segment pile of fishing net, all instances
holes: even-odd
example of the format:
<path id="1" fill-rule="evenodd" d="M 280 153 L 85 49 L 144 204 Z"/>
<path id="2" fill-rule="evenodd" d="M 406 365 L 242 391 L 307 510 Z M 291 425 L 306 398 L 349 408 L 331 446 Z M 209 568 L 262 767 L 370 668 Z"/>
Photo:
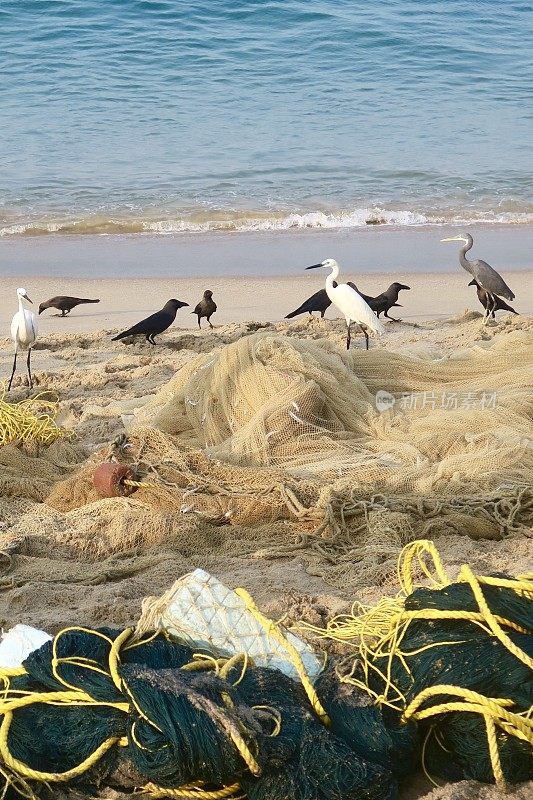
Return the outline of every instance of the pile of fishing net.
<path id="1" fill-rule="evenodd" d="M 102 785 L 150 797 L 202 798 L 247 797 L 251 800 L 360 800 L 394 800 L 399 781 L 423 766 L 429 777 L 455 781 L 468 777 L 502 786 L 533 779 L 533 576 L 475 576 L 467 565 L 451 584 L 432 542 L 416 542 L 406 548 L 399 563 L 403 595 L 331 621 L 325 631 L 303 625 L 299 628 L 333 641 L 337 652 L 321 662 L 307 644 L 261 614 L 245 590 L 230 591 L 202 573 L 198 582 L 183 577 L 160 599 L 147 598 L 136 630 L 67 628 L 28 655 L 21 667 L 0 670 L 4 687 L 0 703 L 0 772 L 6 786 L 31 799 L 46 785 L 69 783 L 90 793 Z M 430 586 L 414 585 L 420 572 L 428 577 Z"/>
<path id="2" fill-rule="evenodd" d="M 142 791 L 142 796 L 216 799 L 247 796 L 251 800 L 278 800 L 289 797 L 304 800 L 393 799 L 398 777 L 406 767 L 402 758 L 394 769 L 388 761 L 393 750 L 412 753 L 415 741 L 411 731 L 387 733 L 380 714 L 354 691 L 343 699 L 337 678 L 330 674 L 318 687 L 327 705 L 328 697 L 337 697 L 331 722 L 317 699 L 319 715 L 301 685 L 277 670 L 252 666 L 242 654 L 225 660 L 206 654 L 197 654 L 190 646 L 159 633 L 135 640 L 131 631 L 89 630 L 80 628 L 65 630 L 25 659 L 23 668 L 3 671 L 5 689 L 0 705 L 1 722 L 0 751 L 4 783 L 30 799 L 45 784 L 70 783 L 89 790 L 102 785 Z"/>
<path id="3" fill-rule="evenodd" d="M 402 546 L 412 539 L 454 532 L 477 538 L 495 538 L 524 532 L 533 522 L 533 497 L 530 480 L 533 458 L 529 442 L 533 393 L 530 388 L 533 353 L 525 331 L 516 331 L 487 349 L 478 346 L 455 357 L 437 360 L 375 350 L 346 352 L 327 340 L 309 341 L 260 332 L 191 361 L 141 409 L 128 430 L 128 439 L 93 455 L 75 475 L 55 484 L 45 503 L 69 516 L 70 527 L 105 530 L 105 536 L 87 536 L 85 555 L 101 557 L 123 549 L 157 544 L 172 526 L 204 541 L 215 524 L 258 529 L 258 549 L 264 556 L 289 554 L 299 549 L 330 582 L 342 586 L 352 582 L 350 566 L 367 559 L 370 582 L 387 553 L 395 559 Z M 100 462 L 108 458 L 131 466 L 142 486 L 128 498 L 102 499 L 92 484 L 93 473 Z M 396 403 L 383 412 L 375 406 L 378 391 L 388 391 Z"/>
<path id="4" fill-rule="evenodd" d="M 532 454 L 529 442 L 533 396 L 531 374 L 533 353 L 527 331 L 516 330 L 486 347 L 475 347 L 448 358 L 401 354 L 382 350 L 344 350 L 328 340 L 301 340 L 264 330 L 192 360 L 129 421 L 126 439 L 96 452 L 73 473 L 74 445 L 59 441 L 33 459 L 17 447 L 3 448 L 0 458 L 4 467 L 0 488 L 2 494 L 44 500 L 37 525 L 31 515 L 17 520 L 8 533 L 14 540 L 27 539 L 27 554 L 32 552 L 31 540 L 41 533 L 40 554 L 46 542 L 73 558 L 102 558 L 133 549 L 143 551 L 174 538 L 202 551 L 218 546 L 235 555 L 242 552 L 239 542 L 253 542 L 253 552 L 262 557 L 301 557 L 311 572 L 340 588 L 379 583 L 390 575 L 401 547 L 413 539 L 452 533 L 490 539 L 523 534 L 533 525 Z M 109 459 L 131 466 L 140 485 L 130 496 L 102 499 L 92 482 L 97 465 Z M 389 405 L 384 409 L 381 392 L 387 393 Z"/>
<path id="5" fill-rule="evenodd" d="M 384 598 L 373 608 L 354 607 L 352 614 L 334 618 L 324 630 L 305 626 L 320 636 L 356 648 L 359 657 L 341 680 L 369 694 L 391 723 L 401 726 L 416 723 L 421 744 L 420 758 L 426 774 L 433 780 L 456 781 L 469 778 L 488 783 L 495 782 L 503 789 L 508 784 L 533 780 L 533 572 L 516 578 L 506 575 L 476 576 L 468 565 L 463 565 L 456 580 L 450 582 L 434 544 L 428 541 L 418 541 L 407 546 L 400 557 L 398 571 L 402 592 L 397 598 Z M 414 578 L 421 575 L 429 579 L 429 586 L 415 584 Z"/>

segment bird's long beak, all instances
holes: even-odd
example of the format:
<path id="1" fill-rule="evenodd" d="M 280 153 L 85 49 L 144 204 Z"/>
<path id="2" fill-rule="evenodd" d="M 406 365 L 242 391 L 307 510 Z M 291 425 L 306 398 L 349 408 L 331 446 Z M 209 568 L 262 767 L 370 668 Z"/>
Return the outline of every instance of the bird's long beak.
<path id="1" fill-rule="evenodd" d="M 406 285 L 401 285 L 401 289 L 406 290 L 410 290 L 411 287 L 410 287 Z"/>
<path id="2" fill-rule="evenodd" d="M 465 241 L 463 237 L 459 236 L 455 236 L 455 237 L 444 238 L 439 241 L 444 242 L 450 242 L 461 241 Z"/>
<path id="3" fill-rule="evenodd" d="M 310 266 L 305 269 L 307 270 L 312 269 L 319 268 L 323 266 L 322 262 Z"/>
<path id="4" fill-rule="evenodd" d="M 33 304 L 33 301 L 31 300 L 27 294 L 24 295 L 24 296 L 27 301 L 32 304 Z"/>

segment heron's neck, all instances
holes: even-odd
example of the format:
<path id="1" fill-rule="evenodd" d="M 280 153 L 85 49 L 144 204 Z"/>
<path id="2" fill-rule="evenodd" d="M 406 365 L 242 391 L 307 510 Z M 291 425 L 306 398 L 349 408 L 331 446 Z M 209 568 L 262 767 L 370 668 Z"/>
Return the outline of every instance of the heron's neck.
<path id="1" fill-rule="evenodd" d="M 18 296 L 19 313 L 20 312 L 24 312 L 24 306 L 22 301 L 22 297 Z"/>
<path id="2" fill-rule="evenodd" d="M 334 282 L 338 278 L 339 274 L 339 268 L 336 264 L 332 269 L 331 273 L 326 277 L 326 290 L 330 290 L 334 288 Z"/>
<path id="3" fill-rule="evenodd" d="M 471 248 L 473 243 L 466 243 L 461 249 L 459 255 L 460 264 L 465 270 L 470 271 L 470 261 L 466 258 L 466 254 Z"/>

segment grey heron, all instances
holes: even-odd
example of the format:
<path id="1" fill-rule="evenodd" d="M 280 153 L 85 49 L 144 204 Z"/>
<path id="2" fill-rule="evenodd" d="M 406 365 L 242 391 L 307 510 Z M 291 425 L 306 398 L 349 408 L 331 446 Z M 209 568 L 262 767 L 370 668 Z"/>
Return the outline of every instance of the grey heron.
<path id="1" fill-rule="evenodd" d="M 497 271 L 492 268 L 489 264 L 482 260 L 469 261 L 465 254 L 473 247 L 473 237 L 469 234 L 463 234 L 456 236 L 442 239 L 441 242 L 459 241 L 464 243 L 460 250 L 459 255 L 460 264 L 466 271 L 470 273 L 482 289 L 484 289 L 487 295 L 487 304 L 483 321 L 484 325 L 496 307 L 496 302 L 495 297 L 499 296 L 511 301 L 515 299 L 514 294 Z"/>
<path id="2" fill-rule="evenodd" d="M 24 307 L 22 300 L 24 299 L 31 303 L 32 302 L 24 288 L 17 288 L 18 308 L 18 312 L 13 316 L 11 326 L 11 337 L 15 345 L 15 351 L 12 371 L 8 386 L 8 391 L 10 391 L 16 368 L 17 358 L 19 349 L 28 350 L 27 361 L 27 366 L 29 381 L 29 387 L 33 389 L 33 382 L 31 372 L 31 349 L 37 338 L 38 332 L 38 318 L 34 313 Z"/>
<path id="3" fill-rule="evenodd" d="M 361 326 L 366 340 L 366 349 L 369 349 L 369 339 L 366 328 L 379 335 L 384 334 L 384 327 L 370 307 L 357 290 L 346 284 L 335 285 L 335 281 L 339 276 L 339 266 L 334 259 L 327 259 L 319 263 L 310 266 L 305 269 L 314 269 L 324 267 L 332 270 L 326 278 L 325 289 L 328 297 L 344 316 L 347 324 L 347 350 L 350 346 L 351 338 L 350 326 L 352 321 Z"/>
<path id="4" fill-rule="evenodd" d="M 197 305 L 192 313 L 196 315 L 198 320 L 198 326 L 201 330 L 201 318 L 205 317 L 211 329 L 213 327 L 210 321 L 211 315 L 217 311 L 217 305 L 212 299 L 213 292 L 209 290 L 204 291 L 202 300 Z"/>

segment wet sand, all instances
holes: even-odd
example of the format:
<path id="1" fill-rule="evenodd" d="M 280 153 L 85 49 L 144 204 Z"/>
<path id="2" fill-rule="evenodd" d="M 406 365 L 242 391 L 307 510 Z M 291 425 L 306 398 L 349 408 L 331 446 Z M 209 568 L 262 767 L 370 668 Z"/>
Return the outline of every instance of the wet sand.
<path id="1" fill-rule="evenodd" d="M 255 232 L 155 235 L 66 235 L 7 237 L 0 238 L 0 275 L 17 279 L 41 276 L 84 278 L 170 278 L 247 276 L 262 277 L 287 276 L 299 280 L 305 267 L 327 257 L 336 258 L 343 272 L 353 275 L 376 274 L 461 272 L 458 261 L 458 244 L 439 242 L 442 238 L 460 233 L 462 229 L 447 225 L 388 228 L 379 225 L 348 229 L 272 231 Z M 474 259 L 482 257 L 505 276 L 510 270 L 530 270 L 533 247 L 533 225 L 480 225 L 467 228 L 474 238 L 474 247 L 469 255 Z"/>

